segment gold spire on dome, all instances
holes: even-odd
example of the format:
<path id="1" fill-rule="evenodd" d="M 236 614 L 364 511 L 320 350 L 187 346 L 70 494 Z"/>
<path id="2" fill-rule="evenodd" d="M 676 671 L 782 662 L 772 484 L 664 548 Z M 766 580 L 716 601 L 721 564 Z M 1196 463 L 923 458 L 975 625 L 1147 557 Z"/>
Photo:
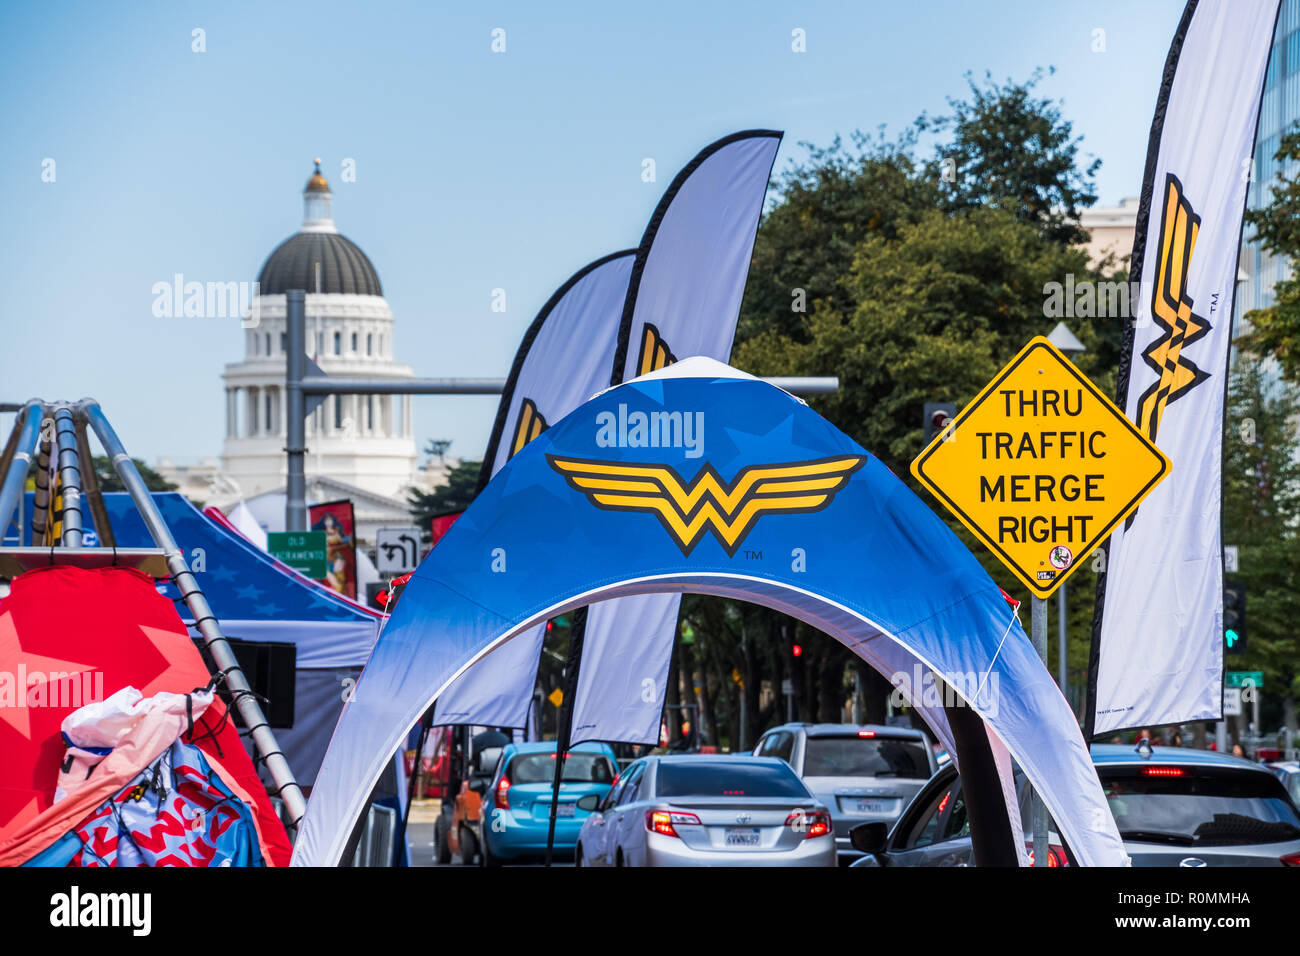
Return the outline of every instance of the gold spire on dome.
<path id="1" fill-rule="evenodd" d="M 314 158 L 315 169 L 306 186 L 305 192 L 331 192 L 328 183 L 321 171 L 321 158 Z"/>

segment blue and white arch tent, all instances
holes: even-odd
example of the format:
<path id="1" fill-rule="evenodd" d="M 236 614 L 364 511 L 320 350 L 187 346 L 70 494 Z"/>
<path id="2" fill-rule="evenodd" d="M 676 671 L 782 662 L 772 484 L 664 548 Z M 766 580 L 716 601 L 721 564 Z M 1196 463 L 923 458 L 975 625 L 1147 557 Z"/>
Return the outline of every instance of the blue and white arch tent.
<path id="1" fill-rule="evenodd" d="M 972 761 L 970 722 L 982 717 L 981 748 L 993 757 L 1004 798 L 1013 757 L 1036 787 L 1081 865 L 1124 865 L 1128 861 L 1074 716 L 995 583 L 946 525 L 881 462 L 796 397 L 710 359 L 696 356 L 598 394 L 543 433 L 506 464 L 415 572 L 378 641 L 340 720 L 315 785 L 294 854 L 295 865 L 335 865 L 372 786 L 407 731 L 459 672 L 537 623 L 576 607 L 624 595 L 672 591 L 722 595 L 779 609 L 836 637 L 879 671 L 893 678 L 958 761 Z M 968 705 L 948 711 L 927 701 L 909 674 L 941 674 Z M 1014 804 L 1007 815 L 1016 840 L 1023 841 Z"/>

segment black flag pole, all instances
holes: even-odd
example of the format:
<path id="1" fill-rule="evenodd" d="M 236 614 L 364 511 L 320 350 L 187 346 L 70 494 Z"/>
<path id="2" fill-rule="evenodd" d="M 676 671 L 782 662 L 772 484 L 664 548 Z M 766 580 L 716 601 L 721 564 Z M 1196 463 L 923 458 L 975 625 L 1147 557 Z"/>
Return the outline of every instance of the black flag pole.
<path id="1" fill-rule="evenodd" d="M 550 867 L 552 862 L 559 793 L 562 780 L 563 768 L 571 738 L 571 722 L 587 618 L 587 607 L 581 607 L 574 612 L 570 640 L 570 645 L 564 673 L 562 692 L 563 696 L 559 710 L 556 743 L 556 754 L 545 861 L 546 867 Z"/>
<path id="2" fill-rule="evenodd" d="M 399 854 L 404 852 L 404 846 L 412 804 L 417 788 L 418 775 L 421 771 L 421 760 L 432 725 L 434 710 L 432 705 L 424 714 L 420 726 L 412 772 L 407 781 L 407 792 L 404 810 L 395 839 L 395 843 L 398 848 Z"/>

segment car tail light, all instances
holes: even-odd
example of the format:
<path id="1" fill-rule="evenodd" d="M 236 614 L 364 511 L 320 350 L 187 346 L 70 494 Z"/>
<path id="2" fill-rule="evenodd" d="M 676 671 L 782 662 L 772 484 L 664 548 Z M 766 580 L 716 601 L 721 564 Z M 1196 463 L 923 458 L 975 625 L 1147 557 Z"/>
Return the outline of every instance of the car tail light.
<path id="1" fill-rule="evenodd" d="M 809 839 L 826 835 L 831 832 L 831 819 L 829 813 L 825 811 L 814 811 L 794 810 L 788 816 L 785 822 L 785 826 L 798 827 L 803 826 L 805 839 Z"/>
<path id="2" fill-rule="evenodd" d="M 1058 867 L 1065 867 L 1069 866 L 1068 859 L 1063 846 L 1049 843 L 1047 868 Z M 1026 848 L 1031 866 L 1034 864 L 1034 855 L 1032 843 L 1026 842 Z"/>
<path id="3" fill-rule="evenodd" d="M 508 778 L 502 777 L 494 791 L 494 805 L 500 809 L 509 809 L 508 792 L 511 784 Z"/>
<path id="4" fill-rule="evenodd" d="M 1180 777 L 1184 775 L 1185 771 L 1179 767 L 1149 766 L 1141 769 L 1140 775 L 1148 777 Z"/>
<path id="5" fill-rule="evenodd" d="M 700 819 L 694 813 L 660 811 L 650 810 L 646 812 L 646 828 L 650 831 L 668 836 L 680 838 L 675 828 L 676 825 L 700 825 Z"/>
<path id="6" fill-rule="evenodd" d="M 1300 867 L 1300 852 L 1296 852 L 1280 857 L 1280 861 L 1284 866 L 1293 867 Z"/>
<path id="7" fill-rule="evenodd" d="M 877 735 L 874 731 L 868 730 L 859 730 L 857 733 L 858 736 L 862 738 L 873 738 Z"/>

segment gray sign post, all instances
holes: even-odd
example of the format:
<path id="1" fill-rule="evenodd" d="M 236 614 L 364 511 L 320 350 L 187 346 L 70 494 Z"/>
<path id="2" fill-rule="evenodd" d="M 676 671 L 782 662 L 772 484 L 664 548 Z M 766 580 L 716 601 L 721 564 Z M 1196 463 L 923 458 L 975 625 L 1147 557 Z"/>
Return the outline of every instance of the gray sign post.
<path id="1" fill-rule="evenodd" d="M 305 531 L 307 522 L 305 471 L 305 419 L 314 406 L 308 406 L 308 398 L 333 394 L 366 395 L 389 394 L 500 395 L 505 388 L 506 380 L 497 378 L 375 379 L 330 377 L 319 373 L 306 356 L 305 290 L 288 290 L 286 294 L 286 449 L 287 461 L 286 484 L 286 531 Z M 838 377 L 770 377 L 763 380 L 793 394 L 829 394 L 838 391 Z"/>
<path id="2" fill-rule="evenodd" d="M 1041 797 L 1035 789 L 1032 795 L 1032 830 L 1034 867 L 1048 866 L 1048 834 L 1046 809 Z M 1047 599 L 1032 596 L 1031 601 L 1031 641 L 1046 668 L 1047 664 Z"/>

